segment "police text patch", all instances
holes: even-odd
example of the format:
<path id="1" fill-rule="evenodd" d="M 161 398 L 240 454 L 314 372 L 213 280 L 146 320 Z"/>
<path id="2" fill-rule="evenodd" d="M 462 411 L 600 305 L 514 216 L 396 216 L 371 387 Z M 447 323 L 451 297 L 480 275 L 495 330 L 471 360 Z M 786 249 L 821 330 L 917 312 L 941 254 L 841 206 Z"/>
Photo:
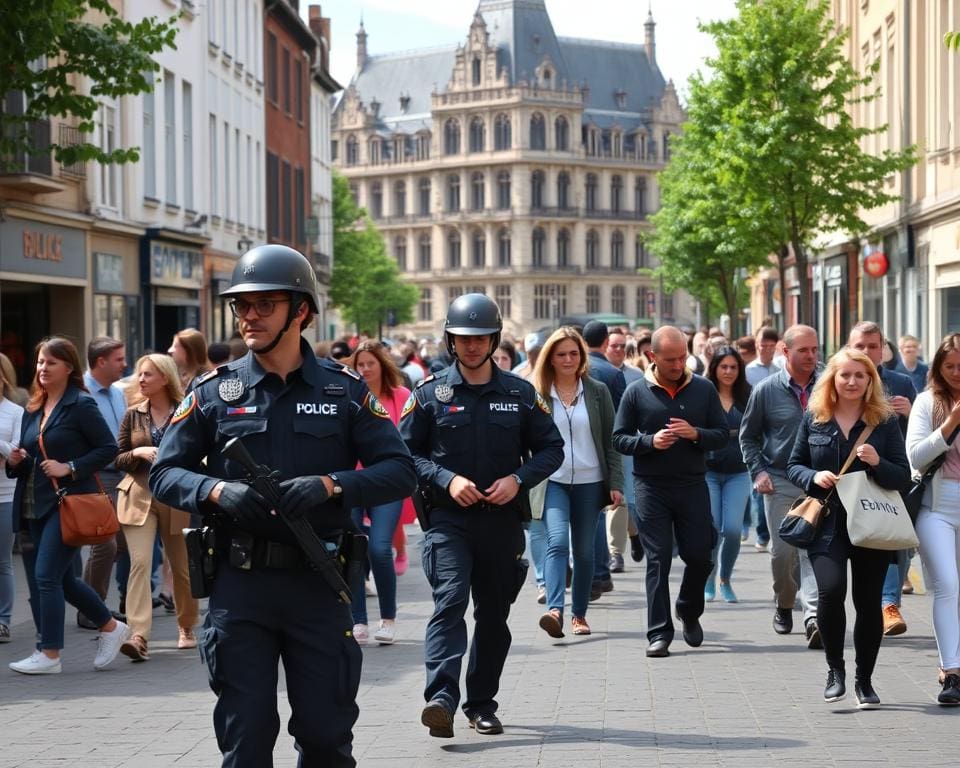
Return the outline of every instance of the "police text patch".
<path id="1" fill-rule="evenodd" d="M 338 403 L 296 403 L 296 414 L 321 415 L 337 416 L 338 412 Z"/>
<path id="2" fill-rule="evenodd" d="M 514 402 L 512 403 L 491 402 L 489 406 L 490 411 L 519 413 L 519 404 Z"/>

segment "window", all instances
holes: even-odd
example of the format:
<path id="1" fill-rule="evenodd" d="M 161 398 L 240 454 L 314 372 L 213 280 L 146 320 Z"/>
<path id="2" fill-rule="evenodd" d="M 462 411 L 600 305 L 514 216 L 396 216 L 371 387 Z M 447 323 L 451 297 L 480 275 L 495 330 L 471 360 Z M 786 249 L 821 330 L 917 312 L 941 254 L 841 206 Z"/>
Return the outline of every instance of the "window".
<path id="1" fill-rule="evenodd" d="M 449 155 L 459 154 L 460 150 L 460 127 L 459 122 L 455 119 L 448 119 L 444 125 L 444 154 Z"/>
<path id="2" fill-rule="evenodd" d="M 288 114 L 291 112 L 291 73 L 290 68 L 291 58 L 289 49 L 284 47 L 282 54 L 282 63 L 283 111 Z"/>
<path id="3" fill-rule="evenodd" d="M 637 310 L 636 315 L 639 317 L 648 317 L 652 318 L 656 316 L 657 293 L 654 289 L 642 287 L 637 287 L 636 292 Z"/>
<path id="4" fill-rule="evenodd" d="M 447 212 L 456 212 L 460 211 L 460 180 L 459 175 L 452 174 L 447 177 Z"/>
<path id="5" fill-rule="evenodd" d="M 474 58 L 472 61 L 472 82 L 473 86 L 479 86 L 481 83 L 481 71 L 482 64 L 480 58 Z"/>
<path id="6" fill-rule="evenodd" d="M 670 158 L 670 144 L 669 139 L 670 135 L 669 132 L 664 132 L 662 139 L 662 156 L 663 162 L 667 162 Z"/>
<path id="7" fill-rule="evenodd" d="M 498 240 L 498 267 L 509 267 L 511 263 L 511 239 L 510 230 L 505 227 L 500 229 Z"/>
<path id="8" fill-rule="evenodd" d="M 586 313 L 600 313 L 600 287 L 597 285 L 588 285 L 586 288 Z"/>
<path id="9" fill-rule="evenodd" d="M 612 287 L 611 298 L 611 311 L 615 314 L 625 314 L 625 287 L 621 285 L 616 285 Z"/>
<path id="10" fill-rule="evenodd" d="M 534 286 L 534 319 L 557 320 L 567 312 L 566 305 L 566 285 L 538 284 Z"/>
<path id="11" fill-rule="evenodd" d="M 430 199 L 431 195 L 431 180 L 425 177 L 420 179 L 419 184 L 419 215 L 430 215 L 431 203 Z"/>
<path id="12" fill-rule="evenodd" d="M 279 158 L 268 151 L 267 156 L 267 224 L 268 234 L 271 239 L 279 239 L 280 233 L 279 192 L 280 188 L 279 167 Z"/>
<path id="13" fill-rule="evenodd" d="M 599 240 L 597 232 L 594 229 L 587 232 L 586 241 L 586 264 L 588 268 L 595 268 L 599 266 Z"/>
<path id="14" fill-rule="evenodd" d="M 637 234 L 635 242 L 635 268 L 639 269 L 650 267 L 644 242 L 641 236 Z"/>
<path id="15" fill-rule="evenodd" d="M 212 215 L 217 216 L 220 212 L 219 203 L 218 172 L 217 123 L 215 114 L 211 113 L 209 116 L 209 124 L 208 128 L 209 136 L 209 167 L 210 189 L 210 211 Z"/>
<path id="16" fill-rule="evenodd" d="M 241 205 L 242 205 L 241 188 L 242 188 L 241 171 L 241 137 L 239 128 L 234 130 L 234 142 L 233 146 L 234 150 L 234 175 L 235 181 L 233 193 L 236 195 L 236 221 L 239 222 L 243 221 Z"/>
<path id="17" fill-rule="evenodd" d="M 383 195 L 381 182 L 372 182 L 370 196 L 370 214 L 373 219 L 381 219 L 383 212 Z"/>
<path id="18" fill-rule="evenodd" d="M 282 239 L 287 242 L 291 242 L 293 234 L 293 220 L 292 216 L 293 212 L 291 188 L 292 184 L 292 169 L 290 163 L 283 161 L 282 166 L 281 191 L 282 195 L 282 209 L 281 213 L 282 227 Z"/>
<path id="19" fill-rule="evenodd" d="M 541 268 L 544 264 L 544 252 L 545 234 L 542 228 L 538 227 L 533 230 L 532 239 L 532 264 L 534 268 Z"/>
<path id="20" fill-rule="evenodd" d="M 471 210 L 478 211 L 482 210 L 485 206 L 485 181 L 483 173 L 477 172 L 472 175 L 471 180 Z"/>
<path id="21" fill-rule="evenodd" d="M 622 181 L 622 177 L 618 175 L 613 175 L 611 182 L 611 194 L 610 207 L 613 213 L 618 214 L 622 208 L 622 190 L 623 186 Z"/>
<path id="22" fill-rule="evenodd" d="M 231 183 L 230 158 L 230 129 L 228 124 L 224 123 L 224 136 L 223 145 L 224 167 L 224 187 L 225 217 L 228 221 L 232 219 L 232 208 L 233 186 Z"/>
<path id="23" fill-rule="evenodd" d="M 260 201 L 260 197 L 254 197 L 253 191 L 254 187 L 253 156 L 252 138 L 248 135 L 246 139 L 246 185 L 247 201 L 246 216 L 243 221 L 249 226 L 254 226 L 256 217 L 254 206 L 254 200 Z"/>
<path id="24" fill-rule="evenodd" d="M 177 185 L 177 172 L 175 118 L 175 77 L 172 72 L 164 70 L 163 80 L 164 88 L 164 106 L 165 160 L 166 186 L 165 198 L 167 203 L 176 205 L 177 201 L 176 189 Z"/>
<path id="25" fill-rule="evenodd" d="M 425 132 L 423 133 L 419 133 L 416 138 L 416 160 L 422 160 L 429 159 L 430 155 L 430 148 L 431 138 L 429 133 Z"/>
<path id="26" fill-rule="evenodd" d="M 569 260 L 569 253 L 570 235 L 568 230 L 564 228 L 559 231 L 557 238 L 557 265 L 561 268 L 568 266 Z"/>
<path id="27" fill-rule="evenodd" d="M 117 112 L 114 106 L 102 105 L 99 110 L 98 117 L 98 128 L 101 150 L 107 153 L 113 152 L 117 146 Z M 119 170 L 116 164 L 100 164 L 99 202 L 108 208 L 117 208 L 119 204 L 118 177 Z"/>
<path id="28" fill-rule="evenodd" d="M 510 149 L 512 141 L 511 132 L 511 124 L 510 117 L 505 114 L 499 114 L 495 120 L 495 150 L 501 151 Z"/>
<path id="29" fill-rule="evenodd" d="M 661 311 L 661 319 L 664 320 L 673 319 L 674 315 L 674 298 L 672 294 L 668 294 L 664 293 L 661 298 L 662 302 Z"/>
<path id="30" fill-rule="evenodd" d="M 263 199 L 261 195 L 261 188 L 262 181 L 261 176 L 263 164 L 258 160 L 261 156 L 261 145 L 259 141 L 256 144 L 254 157 L 257 158 L 256 165 L 256 179 L 255 198 L 258 202 L 258 206 L 251 210 L 255 211 L 254 222 L 258 229 L 262 229 L 263 223 L 260 217 L 260 210 L 259 201 Z"/>
<path id="31" fill-rule="evenodd" d="M 419 239 L 419 269 L 422 271 L 430 271 L 432 267 L 431 263 L 432 259 L 432 254 L 431 239 L 429 234 L 422 234 Z"/>
<path id="32" fill-rule="evenodd" d="M 637 218 L 643 218 L 646 213 L 646 178 L 641 176 L 636 178 L 635 185 L 635 196 L 634 207 Z"/>
<path id="33" fill-rule="evenodd" d="M 541 150 L 546 149 L 545 130 L 545 122 L 543 116 L 539 113 L 534 113 L 531 118 L 530 125 L 530 149 Z"/>
<path id="34" fill-rule="evenodd" d="M 624 265 L 623 258 L 623 251 L 624 241 L 623 234 L 619 231 L 615 231 L 611 237 L 611 268 L 617 270 L 623 269 Z"/>
<path id="35" fill-rule="evenodd" d="M 482 269 L 485 265 L 485 236 L 482 230 L 476 229 L 473 233 L 471 242 L 472 256 L 472 267 Z"/>
<path id="36" fill-rule="evenodd" d="M 182 109 L 183 163 L 184 191 L 184 207 L 189 210 L 194 210 L 194 189 L 193 146 L 192 87 L 190 83 L 182 81 Z"/>
<path id="37" fill-rule="evenodd" d="M 379 137 L 374 137 L 370 139 L 368 149 L 368 160 L 370 164 L 375 165 L 379 164 L 381 161 L 381 149 L 382 143 Z"/>
<path id="38" fill-rule="evenodd" d="M 586 207 L 587 211 L 596 211 L 597 195 L 597 176 L 591 172 L 586 178 L 585 197 Z"/>
<path id="39" fill-rule="evenodd" d="M 347 138 L 346 145 L 346 162 L 347 166 L 355 166 L 358 162 L 358 142 L 355 136 L 352 135 Z"/>
<path id="40" fill-rule="evenodd" d="M 393 216 L 402 217 L 406 215 L 406 181 L 399 180 L 394 183 L 393 206 Z"/>
<path id="41" fill-rule="evenodd" d="M 561 116 L 555 120 L 555 142 L 557 151 L 567 151 L 569 148 L 569 123 L 565 117 Z"/>
<path id="42" fill-rule="evenodd" d="M 303 77 L 303 66 L 301 60 L 298 58 L 295 63 L 293 88 L 294 90 L 295 112 L 297 121 L 302 123 L 304 118 L 303 103 L 303 91 L 302 87 Z"/>
<path id="43" fill-rule="evenodd" d="M 485 125 L 483 119 L 479 117 L 474 117 L 470 124 L 469 146 L 470 152 L 482 152 L 485 148 Z"/>
<path id="44" fill-rule="evenodd" d="M 277 105 L 279 96 L 277 63 L 278 43 L 276 36 L 272 33 L 268 31 L 267 36 L 267 58 L 266 62 L 267 88 L 267 97 L 270 102 Z"/>
<path id="45" fill-rule="evenodd" d="M 306 204 L 306 176 L 303 168 L 297 167 L 295 170 L 295 187 L 294 191 L 295 209 L 295 221 L 296 243 L 301 246 L 306 243 L 306 222 L 305 218 Z M 238 216 L 238 220 L 242 220 L 242 217 Z"/>
<path id="46" fill-rule="evenodd" d="M 531 180 L 531 209 L 538 209 L 543 207 L 543 198 L 544 172 L 537 170 L 532 173 Z"/>
<path id="47" fill-rule="evenodd" d="M 511 179 L 509 171 L 503 171 L 498 174 L 497 199 L 497 208 L 500 210 L 509 210 L 511 206 Z"/>
<path id="48" fill-rule="evenodd" d="M 421 322 L 432 322 L 432 289 L 428 287 L 421 288 L 420 295 L 420 299 L 418 307 L 418 317 Z"/>
<path id="49" fill-rule="evenodd" d="M 512 312 L 511 289 L 511 285 L 497 285 L 495 288 L 495 299 L 500 308 L 502 317 L 510 318 Z"/>
<path id="50" fill-rule="evenodd" d="M 450 286 L 447 291 L 448 297 L 448 303 L 452 303 L 455 299 L 463 295 L 464 295 L 464 288 L 461 286 Z"/>
<path id="51" fill-rule="evenodd" d="M 402 235 L 396 237 L 394 243 L 394 252 L 397 265 L 400 271 L 406 271 L 407 267 L 407 245 L 406 236 Z"/>
<path id="52" fill-rule="evenodd" d="M 569 174 L 565 172 L 561 172 L 558 176 L 557 181 L 557 207 L 562 210 L 569 208 L 569 193 L 570 179 Z"/>
<path id="53" fill-rule="evenodd" d="M 459 232 L 453 230 L 448 236 L 448 256 L 447 263 L 449 269 L 460 269 L 462 264 L 461 257 L 461 238 Z"/>
<path id="54" fill-rule="evenodd" d="M 148 70 L 145 74 L 148 89 L 143 96 L 143 113 L 142 117 L 143 139 L 143 154 L 142 159 L 144 171 L 144 197 L 155 198 L 157 194 L 156 185 L 156 153 L 155 101 L 154 94 L 155 80 L 153 71 Z"/>

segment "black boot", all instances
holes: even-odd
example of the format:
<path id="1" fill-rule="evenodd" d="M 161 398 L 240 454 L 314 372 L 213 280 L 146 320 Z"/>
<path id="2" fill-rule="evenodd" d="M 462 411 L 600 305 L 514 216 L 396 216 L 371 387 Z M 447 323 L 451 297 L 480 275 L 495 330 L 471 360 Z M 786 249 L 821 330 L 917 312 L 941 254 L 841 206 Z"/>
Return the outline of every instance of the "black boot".
<path id="1" fill-rule="evenodd" d="M 857 699 L 857 707 L 860 709 L 871 709 L 879 706 L 880 700 L 871 683 L 870 677 L 857 676 L 855 683 L 855 695 Z"/>
<path id="2" fill-rule="evenodd" d="M 842 700 L 845 696 L 846 691 L 845 686 L 845 672 L 843 669 L 831 667 L 828 671 L 826 686 L 824 692 L 824 700 L 827 702 L 834 702 Z"/>

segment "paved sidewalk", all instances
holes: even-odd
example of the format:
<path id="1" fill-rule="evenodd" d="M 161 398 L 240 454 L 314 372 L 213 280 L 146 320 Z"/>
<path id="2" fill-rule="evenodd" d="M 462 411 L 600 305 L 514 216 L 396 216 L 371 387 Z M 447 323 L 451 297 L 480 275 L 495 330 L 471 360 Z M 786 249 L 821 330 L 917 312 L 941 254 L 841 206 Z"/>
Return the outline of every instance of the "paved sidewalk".
<path id="1" fill-rule="evenodd" d="M 909 633 L 883 642 L 874 682 L 885 705 L 879 710 L 860 712 L 853 707 L 852 681 L 846 701 L 831 706 L 821 701 L 826 668 L 822 653 L 806 650 L 801 632 L 784 637 L 773 634 L 768 555 L 744 545 L 733 577 L 740 604 L 709 603 L 703 622 L 707 639 L 701 649 L 688 649 L 677 634 L 670 659 L 646 659 L 642 568 L 628 562 L 628 572 L 616 578 L 616 589 L 589 607 L 593 636 L 552 641 L 536 626 L 540 611 L 532 584 L 524 589 L 512 614 L 513 645 L 498 697 L 506 734 L 493 737 L 476 735 L 458 715 L 454 740 L 431 739 L 419 722 L 423 686 L 422 639 L 431 604 L 422 572 L 414 566 L 399 582 L 398 644 L 366 649 L 354 748 L 360 767 L 483 766 L 610 768 L 645 766 L 917 766 L 956 766 L 960 711 L 937 707 L 936 652 L 932 634 L 930 597 L 905 595 L 903 609 Z M 149 663 L 132 665 L 122 656 L 105 672 L 93 672 L 94 634 L 77 629 L 69 608 L 63 675 L 31 678 L 8 672 L 6 663 L 29 654 L 32 634 L 20 561 L 16 560 L 20 586 L 13 643 L 0 647 L 0 764 L 3 768 L 217 766 L 220 762 L 210 718 L 214 701 L 196 653 L 175 650 L 175 620 L 157 611 Z M 296 756 L 284 726 L 290 711 L 280 693 L 282 730 L 275 753 L 277 766 L 294 766 Z M 412 533 L 411 562 L 417 562 L 417 534 Z M 848 668 L 853 669 L 853 653 L 848 633 Z M 376 598 L 369 598 L 372 617 L 376 615 Z"/>

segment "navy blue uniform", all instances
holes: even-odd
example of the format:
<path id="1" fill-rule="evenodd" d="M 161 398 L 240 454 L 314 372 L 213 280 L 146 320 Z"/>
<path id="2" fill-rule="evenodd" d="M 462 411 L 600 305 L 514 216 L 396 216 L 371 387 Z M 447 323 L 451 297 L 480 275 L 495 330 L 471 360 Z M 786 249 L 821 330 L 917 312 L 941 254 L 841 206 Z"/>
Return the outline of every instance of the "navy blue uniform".
<path id="1" fill-rule="evenodd" d="M 389 416 L 354 372 L 330 361 L 318 360 L 306 342 L 301 340 L 302 366 L 284 380 L 264 370 L 252 353 L 201 378 L 174 415 L 149 476 L 151 489 L 158 500 L 193 513 L 212 514 L 219 548 L 227 549 L 234 535 L 254 534 L 254 552 L 278 552 L 296 541 L 277 516 L 240 527 L 206 499 L 219 480 L 244 479 L 243 467 L 222 457 L 221 448 L 231 437 L 240 436 L 255 461 L 278 471 L 280 482 L 297 476 L 337 474 L 343 498 L 321 504 L 307 516 L 319 536 L 330 541 L 349 525 L 349 510 L 355 506 L 373 506 L 409 496 L 416 484 L 413 462 Z M 318 573 L 302 564 L 275 568 L 267 557 L 248 570 L 232 567 L 223 553 L 213 585 L 199 647 L 218 701 L 213 718 L 224 767 L 247 768 L 270 766 L 280 723 L 276 704 L 278 660 L 283 660 L 292 715 L 289 726 L 300 753 L 299 766 L 352 766 L 352 728 L 359 714 L 355 700 L 360 678 L 361 652 L 353 638 L 351 613 Z M 358 460 L 365 469 L 355 471 Z"/>
<path id="2" fill-rule="evenodd" d="M 455 476 L 461 474 L 483 491 L 498 479 L 516 473 L 522 481 L 521 494 L 553 473 L 563 462 L 563 441 L 546 404 L 530 383 L 493 365 L 491 380 L 484 385 L 468 385 L 456 364 L 423 381 L 410 396 L 400 423 L 400 432 L 414 457 L 421 486 L 429 487 L 435 502 L 422 551 L 423 568 L 433 591 L 435 609 L 426 629 L 425 658 L 427 675 L 425 700 L 441 700 L 454 712 L 460 700 L 459 683 L 462 659 L 468 643 L 464 615 L 472 592 L 475 627 L 466 678 L 466 699 L 462 707 L 467 715 L 492 714 L 498 709 L 495 698 L 511 639 L 507 623 L 509 608 L 517 592 L 517 562 L 525 547 L 518 496 L 510 505 L 494 506 L 481 502 L 465 509 L 452 500 L 446 490 Z"/>

